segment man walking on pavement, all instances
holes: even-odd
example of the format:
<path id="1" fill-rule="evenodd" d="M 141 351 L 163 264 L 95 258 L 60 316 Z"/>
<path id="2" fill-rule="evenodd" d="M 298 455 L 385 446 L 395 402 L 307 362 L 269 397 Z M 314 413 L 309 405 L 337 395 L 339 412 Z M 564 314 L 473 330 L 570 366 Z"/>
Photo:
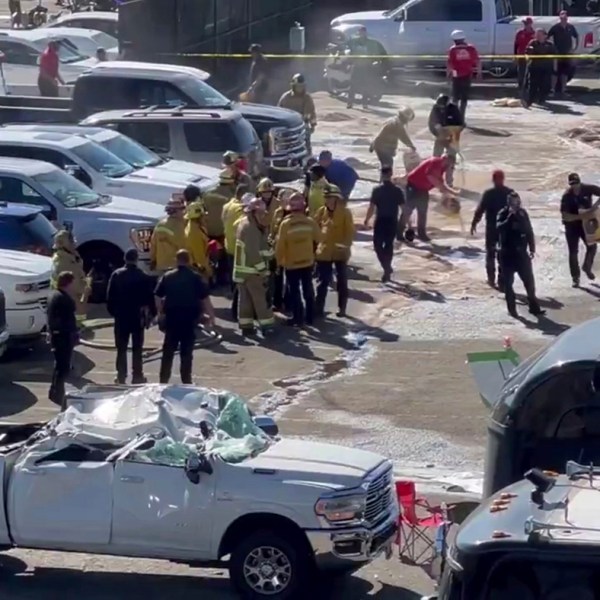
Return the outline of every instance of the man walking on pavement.
<path id="1" fill-rule="evenodd" d="M 508 312 L 512 317 L 518 318 L 514 288 L 514 276 L 518 274 L 526 290 L 530 313 L 535 316 L 545 315 L 536 296 L 534 275 L 532 265 L 532 260 L 535 255 L 535 238 L 527 211 L 521 207 L 521 200 L 517 192 L 512 192 L 507 198 L 507 206 L 500 210 L 497 217 L 498 244 L 499 260 L 502 274 L 505 296 Z"/>
<path id="2" fill-rule="evenodd" d="M 47 323 L 50 343 L 54 358 L 54 368 L 48 397 L 53 402 L 61 406 L 61 410 L 65 410 L 65 382 L 70 372 L 74 348 L 78 342 L 78 330 L 76 318 L 76 312 L 75 291 L 73 287 L 75 280 L 73 273 L 66 271 L 60 273 L 57 278 L 56 289 L 49 298 L 47 309 Z"/>
<path id="3" fill-rule="evenodd" d="M 454 154 L 447 154 L 441 157 L 431 157 L 425 160 L 407 175 L 406 202 L 403 207 L 400 220 L 398 235 L 399 239 L 403 239 L 405 230 L 410 221 L 413 211 L 417 210 L 417 237 L 422 241 L 426 242 L 431 241 L 427 234 L 427 219 L 430 191 L 436 188 L 448 195 L 459 195 L 458 191 L 450 187 L 446 181 L 454 167 L 456 159 Z"/>
<path id="4" fill-rule="evenodd" d="M 269 247 L 268 240 L 268 231 L 262 220 L 266 211 L 266 205 L 262 199 L 254 198 L 244 208 L 245 216 L 237 226 L 233 278 L 238 286 L 239 293 L 238 310 L 238 324 L 243 335 L 253 335 L 255 331 L 255 317 L 264 337 L 268 335 L 273 331 L 275 323 L 272 307 L 267 303 L 267 288 L 270 271 L 269 263 L 273 253 Z"/>
<path id="5" fill-rule="evenodd" d="M 60 62 L 58 52 L 58 40 L 49 41 L 46 49 L 42 52 L 39 62 L 38 87 L 41 96 L 50 97 L 59 97 L 59 84 L 66 85 L 60 74 Z"/>
<path id="6" fill-rule="evenodd" d="M 560 96 L 565 95 L 567 83 L 574 73 L 573 59 L 568 57 L 574 53 L 578 46 L 579 42 L 579 35 L 575 27 L 568 22 L 568 14 L 566 10 L 562 10 L 559 14 L 559 23 L 552 26 L 548 32 L 548 39 L 552 41 L 557 54 L 562 56 L 556 60 L 555 79 L 553 90 Z"/>
<path id="7" fill-rule="evenodd" d="M 348 93 L 348 99 L 347 108 L 352 109 L 356 94 L 361 94 L 362 98 L 362 105 L 364 109 L 368 108 L 368 104 L 370 99 L 369 93 L 371 93 L 376 83 L 376 79 L 373 75 L 375 57 L 386 54 L 382 45 L 377 41 L 368 37 L 367 30 L 363 25 L 358 28 L 357 36 L 352 38 L 348 42 L 348 46 L 350 51 L 350 55 L 354 56 L 351 74 L 350 87 Z"/>
<path id="8" fill-rule="evenodd" d="M 393 272 L 392 265 L 395 238 L 398 234 L 398 226 L 399 212 L 405 201 L 404 195 L 401 189 L 392 182 L 393 171 L 391 167 L 384 167 L 381 171 L 381 179 L 382 183 L 373 189 L 364 224 L 367 229 L 370 225 L 371 218 L 375 215 L 373 234 L 373 245 L 378 260 L 383 270 L 382 283 L 390 281 Z"/>
<path id="9" fill-rule="evenodd" d="M 192 384 L 193 351 L 195 342 L 196 327 L 204 314 L 210 327 L 214 329 L 215 319 L 214 310 L 207 287 L 200 275 L 191 269 L 189 251 L 181 249 L 176 254 L 177 267 L 163 274 L 154 290 L 159 327 L 164 333 L 160 371 L 160 383 L 167 384 L 170 380 L 175 352 L 179 349 L 181 380 L 183 384 Z"/>
<path id="10" fill-rule="evenodd" d="M 504 172 L 500 170 L 495 170 L 492 176 L 493 186 L 484 192 L 473 216 L 470 233 L 474 235 L 478 224 L 484 215 L 486 220 L 485 225 L 486 269 L 488 286 L 493 287 L 498 287 L 502 292 L 502 276 L 500 265 L 498 265 L 498 278 L 496 282 L 497 245 L 498 241 L 497 222 L 498 213 L 507 205 L 508 196 L 513 193 L 512 189 L 505 186 L 505 177 Z"/>
<path id="11" fill-rule="evenodd" d="M 394 158 L 397 152 L 399 141 L 412 151 L 416 153 L 416 149 L 407 131 L 407 126 L 410 121 L 414 120 L 415 115 L 413 110 L 409 107 L 402 107 L 396 116 L 386 120 L 372 142 L 369 149 L 370 152 L 375 152 L 382 168 L 386 166 L 393 167 L 394 163 Z"/>
<path id="12" fill-rule="evenodd" d="M 477 49 L 471 44 L 466 41 L 466 37 L 463 31 L 459 30 L 454 30 L 451 35 L 454 45 L 448 50 L 447 67 L 448 76 L 451 80 L 453 102 L 459 106 L 459 108 L 464 122 L 466 119 L 466 111 L 469 98 L 471 85 L 473 77 L 482 78 L 482 67 L 479 55 Z"/>
<path id="13" fill-rule="evenodd" d="M 555 59 L 546 57 L 556 54 L 556 50 L 553 44 L 548 41 L 546 33 L 544 29 L 537 29 L 535 33 L 535 37 L 526 48 L 525 52 L 527 56 L 527 68 L 525 88 L 522 101 L 526 109 L 529 108 L 533 103 L 544 104 L 551 90 L 552 80 L 552 73 L 556 63 Z"/>
<path id="14" fill-rule="evenodd" d="M 516 32 L 514 43 L 514 53 L 516 57 L 517 77 L 517 81 L 519 90 L 523 91 L 527 69 L 527 61 L 525 51 L 530 42 L 535 38 L 535 31 L 533 27 L 533 20 L 530 16 L 523 19 L 523 28 Z"/>
<path id="15" fill-rule="evenodd" d="M 586 245 L 585 257 L 581 268 L 590 280 L 594 280 L 595 276 L 592 270 L 594 260 L 597 250 L 597 244 L 587 244 L 582 219 L 582 215 L 596 210 L 600 205 L 600 187 L 595 185 L 581 183 L 580 176 L 576 173 L 571 173 L 568 177 L 569 187 L 562 196 L 560 209 L 563 223 L 565 228 L 565 235 L 567 243 L 569 266 L 573 287 L 577 288 L 580 284 L 579 249 L 580 240 Z M 592 202 L 593 195 L 599 198 L 596 202 Z"/>
<path id="16" fill-rule="evenodd" d="M 285 269 L 288 292 L 293 316 L 287 323 L 300 328 L 303 324 L 309 325 L 313 324 L 315 314 L 314 303 L 313 273 L 315 261 L 315 249 L 320 240 L 320 231 L 314 220 L 305 214 L 306 206 L 304 197 L 301 193 L 295 192 L 289 197 L 289 216 L 285 217 L 280 226 L 276 241 L 275 252 L 277 264 Z"/>
<path id="17" fill-rule="evenodd" d="M 115 384 L 125 384 L 127 377 L 127 351 L 130 338 L 132 353 L 132 385 L 147 383 L 143 371 L 143 355 L 144 333 L 150 322 L 153 301 L 152 294 L 152 279 L 141 270 L 138 266 L 139 255 L 137 249 L 129 249 L 125 254 L 125 266 L 120 268 L 113 272 L 109 280 L 107 292 L 107 310 L 114 320 L 114 336 L 117 353 L 116 358 L 116 375 Z"/>

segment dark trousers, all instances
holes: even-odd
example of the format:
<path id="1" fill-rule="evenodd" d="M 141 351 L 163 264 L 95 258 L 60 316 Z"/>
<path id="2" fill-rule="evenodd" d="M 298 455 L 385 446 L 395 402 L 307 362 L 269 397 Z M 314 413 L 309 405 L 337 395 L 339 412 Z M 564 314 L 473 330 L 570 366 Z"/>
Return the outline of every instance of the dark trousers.
<path id="1" fill-rule="evenodd" d="M 471 83 L 472 78 L 470 76 L 466 77 L 454 77 L 452 80 L 452 98 L 454 103 L 458 106 L 464 121 L 465 118 L 470 93 Z"/>
<path id="2" fill-rule="evenodd" d="M 115 345 L 117 350 L 116 361 L 116 365 L 117 379 L 119 383 L 126 383 L 128 366 L 127 363 L 127 352 L 130 338 L 132 349 L 132 383 L 143 383 L 143 349 L 145 329 L 140 322 L 134 323 L 128 319 L 115 319 L 114 332 Z"/>
<path id="3" fill-rule="evenodd" d="M 429 199 L 429 192 L 419 190 L 408 184 L 406 191 L 406 201 L 402 208 L 402 212 L 400 218 L 398 234 L 401 239 L 405 230 L 409 224 L 413 211 L 417 210 L 417 234 L 419 238 L 427 238 L 426 230 Z"/>
<path id="4" fill-rule="evenodd" d="M 292 314 L 292 322 L 297 325 L 308 324 L 312 324 L 314 319 L 314 293 L 312 277 L 313 273 L 313 266 L 295 269 L 288 269 L 285 274 L 287 282 Z"/>
<path id="5" fill-rule="evenodd" d="M 39 75 L 38 78 L 38 87 L 41 97 L 59 97 L 59 90 L 58 83 L 54 80 L 48 77 L 43 76 Z"/>
<path id="6" fill-rule="evenodd" d="M 544 103 L 546 100 L 551 90 L 552 74 L 549 69 L 534 69 L 528 68 L 527 77 L 527 88 L 525 92 L 525 100 L 528 106 L 534 103 Z"/>
<path id="7" fill-rule="evenodd" d="M 270 260 L 270 274 L 268 288 L 268 305 L 278 310 L 282 309 L 284 302 L 285 291 L 284 276 L 284 271 L 280 267 L 279 269 L 275 260 Z"/>
<path id="8" fill-rule="evenodd" d="M 171 375 L 174 356 L 178 348 L 179 349 L 180 361 L 180 370 L 181 380 L 183 384 L 192 384 L 192 376 L 193 354 L 195 340 L 195 330 L 196 324 L 193 320 L 188 322 L 166 323 L 162 352 L 160 371 L 160 383 L 165 384 L 169 382 Z"/>
<path id="9" fill-rule="evenodd" d="M 341 313 L 346 313 L 349 292 L 348 287 L 347 262 L 337 261 L 333 262 L 327 261 L 318 261 L 316 264 L 317 274 L 316 311 L 319 316 L 324 313 L 326 299 L 329 286 L 332 280 L 334 266 L 336 274 L 336 289 L 338 296 L 338 308 Z"/>
<path id="10" fill-rule="evenodd" d="M 354 103 L 356 95 L 361 94 L 362 104 L 365 108 L 368 104 L 369 98 L 369 91 L 373 82 L 373 78 L 370 69 L 361 64 L 353 66 L 351 74 L 350 84 L 348 94 L 348 104 L 351 105 Z"/>
<path id="11" fill-rule="evenodd" d="M 517 273 L 525 288 L 529 306 L 529 311 L 534 314 L 540 313 L 540 306 L 536 296 L 535 285 L 535 281 L 531 259 L 525 251 L 520 251 L 518 254 L 507 256 L 500 255 L 500 263 L 502 271 L 502 279 L 507 307 L 510 313 L 516 312 L 516 298 L 514 290 L 514 278 Z"/>
<path id="12" fill-rule="evenodd" d="M 375 253 L 384 273 L 390 273 L 392 270 L 392 264 L 394 248 L 394 241 L 396 237 L 398 229 L 398 225 L 396 219 L 382 220 L 375 220 L 373 232 L 373 244 Z"/>
<path id="13" fill-rule="evenodd" d="M 70 372 L 74 347 L 72 336 L 60 335 L 51 335 L 51 345 L 54 358 L 54 366 L 48 398 L 53 402 L 60 405 L 62 410 L 66 409 L 65 402 L 65 386 L 66 380 Z"/>
<path id="14" fill-rule="evenodd" d="M 498 282 L 499 287 L 502 287 L 501 277 L 502 277 L 497 248 L 497 237 L 496 232 L 490 233 L 486 231 L 485 245 L 486 251 L 486 273 L 488 282 L 492 285 Z M 498 266 L 498 278 L 496 281 L 496 266 Z"/>
<path id="15" fill-rule="evenodd" d="M 585 234 L 581 223 L 565 224 L 565 233 L 568 249 L 568 257 L 570 273 L 574 282 L 579 282 L 580 276 L 580 270 L 578 252 L 579 254 L 579 244 L 582 240 L 586 248 L 584 260 L 582 266 L 584 271 L 591 270 L 597 250 L 597 244 L 587 245 L 585 241 Z"/>
<path id="16" fill-rule="evenodd" d="M 525 86 L 526 81 L 527 67 L 527 61 L 524 57 L 523 59 L 517 59 L 517 83 L 519 90 L 523 91 Z"/>

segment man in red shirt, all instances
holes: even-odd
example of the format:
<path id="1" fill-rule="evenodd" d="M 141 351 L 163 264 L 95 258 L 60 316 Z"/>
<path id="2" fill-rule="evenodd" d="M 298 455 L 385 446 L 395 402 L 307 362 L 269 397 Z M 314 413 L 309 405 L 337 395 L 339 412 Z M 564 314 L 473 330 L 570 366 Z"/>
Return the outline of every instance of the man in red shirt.
<path id="1" fill-rule="evenodd" d="M 456 159 L 454 155 L 447 154 L 441 157 L 432 157 L 425 160 L 409 173 L 407 177 L 406 202 L 403 207 L 399 225 L 398 237 L 402 238 L 407 225 L 410 221 L 413 211 L 417 210 L 417 237 L 422 241 L 430 241 L 426 231 L 429 197 L 429 193 L 432 189 L 436 188 L 446 194 L 453 195 L 458 195 L 458 191 L 450 187 L 446 182 L 448 175 L 454 167 Z"/>
<path id="2" fill-rule="evenodd" d="M 452 92 L 453 102 L 458 105 L 464 121 L 472 79 L 475 74 L 481 79 L 482 74 L 481 62 L 478 52 L 474 46 L 466 42 L 466 37 L 463 31 L 459 30 L 452 31 L 452 37 L 454 44 L 448 51 L 447 69 L 448 75 L 452 82 Z"/>
<path id="3" fill-rule="evenodd" d="M 39 64 L 38 85 L 41 96 L 54 97 L 59 97 L 59 83 L 64 85 L 64 81 L 60 75 L 59 68 L 58 43 L 55 41 L 50 41 L 47 47 L 41 55 Z"/>
<path id="4" fill-rule="evenodd" d="M 535 37 L 535 31 L 533 27 L 533 20 L 530 16 L 523 19 L 523 29 L 517 31 L 514 42 L 514 53 L 516 57 L 516 61 L 518 80 L 518 87 L 521 91 L 524 88 L 525 76 L 527 68 L 526 49 L 529 44 Z"/>

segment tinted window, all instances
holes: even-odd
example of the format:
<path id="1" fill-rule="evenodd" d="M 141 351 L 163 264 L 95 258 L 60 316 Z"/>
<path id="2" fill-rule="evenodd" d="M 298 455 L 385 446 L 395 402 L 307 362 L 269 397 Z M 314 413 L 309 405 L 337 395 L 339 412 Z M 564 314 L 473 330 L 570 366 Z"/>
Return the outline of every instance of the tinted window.
<path id="1" fill-rule="evenodd" d="M 78 81 L 74 91 L 73 104 L 78 116 L 82 117 L 104 110 L 124 108 L 138 108 L 138 97 L 135 82 L 107 77 L 91 77 L 81 77 Z"/>
<path id="2" fill-rule="evenodd" d="M 0 41 L 0 51 L 4 53 L 6 62 L 10 64 L 31 65 L 36 65 L 39 57 L 39 53 L 23 44 L 7 41 Z"/>
<path id="3" fill-rule="evenodd" d="M 240 153 L 242 149 L 230 122 L 190 122 L 184 124 L 184 132 L 189 150 L 195 152 L 218 152 L 222 153 L 228 150 L 232 150 Z"/>
<path id="4" fill-rule="evenodd" d="M 12 202 L 39 206 L 46 209 L 49 207 L 49 203 L 32 188 L 26 183 L 20 179 L 13 177 L 0 177 L 0 202 Z"/>
<path id="5" fill-rule="evenodd" d="M 121 177 L 130 174 L 134 169 L 124 161 L 101 146 L 93 142 L 87 142 L 71 148 L 71 152 L 77 157 L 89 165 L 92 169 L 109 177 Z"/>
<path id="6" fill-rule="evenodd" d="M 209 84 L 198 77 L 189 77 L 182 80 L 181 85 L 181 89 L 189 99 L 185 101 L 192 105 L 202 108 L 223 108 L 231 105 L 231 101 L 225 96 L 209 85 Z"/>
<path id="7" fill-rule="evenodd" d="M 135 140 L 144 146 L 159 154 L 165 154 L 169 153 L 171 148 L 170 141 L 170 133 L 168 124 L 159 122 L 121 122 L 117 123 L 117 129 L 125 135 Z"/>
<path id="8" fill-rule="evenodd" d="M 116 155 L 132 166 L 138 168 L 160 165 L 164 160 L 154 152 L 125 135 L 119 135 L 115 132 L 114 136 L 98 142 L 109 151 Z"/>
<path id="9" fill-rule="evenodd" d="M 55 229 L 46 218 L 39 214 L 24 218 L 0 216 L 0 247 L 4 249 L 17 250 L 50 249 L 53 243 L 53 237 L 55 233 Z"/>
<path id="10" fill-rule="evenodd" d="M 0 145 L 0 155 L 10 157 L 29 158 L 50 163 L 63 168 L 67 162 L 66 157 L 60 152 L 50 149 L 27 146 L 18 146 Z"/>
<path id="11" fill-rule="evenodd" d="M 191 104 L 190 99 L 183 93 L 173 85 L 167 82 L 157 81 L 141 80 L 137 82 L 138 89 L 139 107 L 160 106 L 176 107 L 185 104 Z"/>

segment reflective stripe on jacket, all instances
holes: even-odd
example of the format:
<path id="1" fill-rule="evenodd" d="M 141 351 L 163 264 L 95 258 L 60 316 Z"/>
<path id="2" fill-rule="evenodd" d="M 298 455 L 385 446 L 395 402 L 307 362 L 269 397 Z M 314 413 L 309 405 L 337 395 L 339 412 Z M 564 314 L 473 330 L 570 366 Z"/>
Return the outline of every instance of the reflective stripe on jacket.
<path id="1" fill-rule="evenodd" d="M 347 207 L 343 206 L 338 203 L 333 212 L 325 207 L 321 208 L 315 216 L 315 220 L 320 229 L 321 235 L 321 240 L 317 248 L 316 255 L 317 261 L 332 262 L 342 261 L 346 262 L 350 259 L 351 247 L 354 237 L 354 225 L 352 213 Z"/>
<path id="2" fill-rule="evenodd" d="M 237 282 L 242 282 L 247 276 L 266 273 L 268 264 L 269 251 L 266 233 L 258 227 L 258 225 L 245 216 L 239 223 L 237 227 L 234 260 L 233 280 Z"/>

